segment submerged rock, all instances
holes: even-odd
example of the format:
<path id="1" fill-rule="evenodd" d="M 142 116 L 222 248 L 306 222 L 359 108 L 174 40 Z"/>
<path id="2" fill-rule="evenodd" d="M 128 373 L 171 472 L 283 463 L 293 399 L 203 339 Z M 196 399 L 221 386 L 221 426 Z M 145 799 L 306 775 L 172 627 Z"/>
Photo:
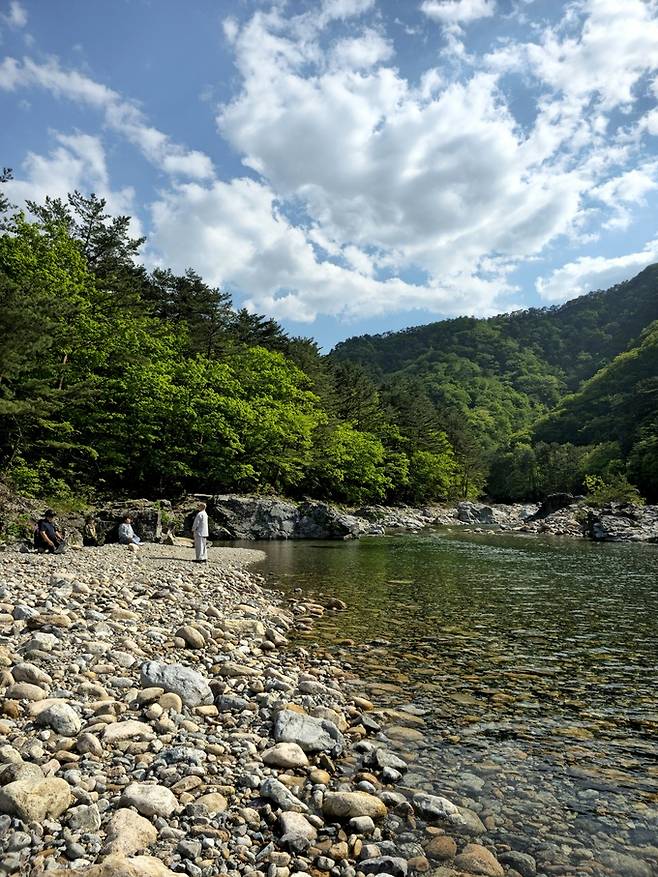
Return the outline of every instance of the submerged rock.
<path id="1" fill-rule="evenodd" d="M 418 792 L 413 799 L 414 805 L 425 817 L 440 825 L 446 825 L 455 830 L 468 835 L 479 835 L 486 833 L 486 828 L 477 814 L 466 808 L 459 807 L 443 797 Z"/>

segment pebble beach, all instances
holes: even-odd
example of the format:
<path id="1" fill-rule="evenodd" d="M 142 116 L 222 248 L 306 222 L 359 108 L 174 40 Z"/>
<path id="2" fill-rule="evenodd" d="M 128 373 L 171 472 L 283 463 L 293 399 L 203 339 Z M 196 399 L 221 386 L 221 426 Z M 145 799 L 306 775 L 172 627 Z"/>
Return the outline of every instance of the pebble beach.
<path id="1" fill-rule="evenodd" d="M 337 600 L 325 599 L 324 604 L 282 599 L 249 567 L 263 556 L 252 549 L 212 548 L 209 564 L 194 564 L 191 548 L 146 543 L 136 552 L 114 545 L 51 556 L 7 551 L 0 554 L 0 874 L 150 877 L 228 875 L 232 877 L 367 877 L 376 873 L 399 877 L 432 871 L 435 877 L 469 874 L 530 877 L 537 872 L 531 855 L 495 848 L 479 815 L 444 798 L 406 787 L 404 776 L 422 744 L 423 719 L 412 710 L 380 708 L 363 695 L 360 681 L 325 654 L 289 642 L 295 629 L 308 630 L 319 616 L 346 608 Z"/>

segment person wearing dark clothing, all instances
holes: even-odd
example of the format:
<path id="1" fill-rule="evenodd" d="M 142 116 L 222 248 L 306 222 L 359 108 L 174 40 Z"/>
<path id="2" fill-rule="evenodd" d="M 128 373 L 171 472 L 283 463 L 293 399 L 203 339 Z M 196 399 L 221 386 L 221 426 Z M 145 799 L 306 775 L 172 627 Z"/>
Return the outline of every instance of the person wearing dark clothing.
<path id="1" fill-rule="evenodd" d="M 35 547 L 41 552 L 58 553 L 62 553 L 65 547 L 63 535 L 54 523 L 55 513 L 52 509 L 48 509 L 44 514 L 43 518 L 38 521 L 37 528 L 35 532 Z"/>
<path id="2" fill-rule="evenodd" d="M 97 547 L 99 543 L 95 520 L 93 516 L 86 516 L 85 523 L 83 529 L 83 545 Z"/>

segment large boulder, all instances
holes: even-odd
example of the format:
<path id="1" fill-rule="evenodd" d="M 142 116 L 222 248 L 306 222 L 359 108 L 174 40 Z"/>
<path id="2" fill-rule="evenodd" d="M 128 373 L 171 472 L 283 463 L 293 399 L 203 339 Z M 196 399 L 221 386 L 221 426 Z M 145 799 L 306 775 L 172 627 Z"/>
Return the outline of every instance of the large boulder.
<path id="1" fill-rule="evenodd" d="M 305 753 L 325 752 L 333 756 L 338 756 L 342 753 L 345 743 L 343 736 L 335 724 L 329 720 L 313 717 L 290 710 L 285 709 L 278 712 L 274 721 L 274 737 L 277 742 L 292 742 L 298 744 Z"/>
<path id="2" fill-rule="evenodd" d="M 363 522 L 354 516 L 342 512 L 327 504 L 318 502 L 305 502 L 298 505 L 294 534 L 295 538 L 306 539 L 346 539 L 357 538 L 364 530 Z"/>
<path id="3" fill-rule="evenodd" d="M 297 507 L 294 503 L 275 498 L 268 498 L 252 496 L 218 495 L 212 497 L 208 504 L 210 538 L 216 538 L 273 540 L 293 538 L 297 511 Z"/>
<path id="4" fill-rule="evenodd" d="M 52 777 L 41 779 L 34 777 L 9 783 L 0 789 L 0 812 L 17 816 L 25 822 L 42 822 L 48 817 L 56 819 L 71 805 L 73 798 L 69 784 L 63 779 Z"/>
<path id="5" fill-rule="evenodd" d="M 468 501 L 460 502 L 457 508 L 457 516 L 458 520 L 464 523 L 481 524 L 495 524 L 496 522 L 494 511 L 491 507 L 477 504 Z"/>
<path id="6" fill-rule="evenodd" d="M 96 509 L 94 515 L 96 523 L 96 531 L 99 544 L 118 542 L 118 527 L 126 513 L 131 516 L 133 529 L 141 540 L 147 542 L 160 542 L 162 537 L 162 503 L 156 503 L 143 499 L 139 500 L 127 500 L 123 503 Z"/>
<path id="7" fill-rule="evenodd" d="M 571 506 L 575 501 L 574 495 L 567 493 L 556 493 L 548 496 L 543 500 L 538 509 L 534 514 L 527 517 L 526 520 L 529 522 L 542 519 L 556 512 Z"/>
<path id="8" fill-rule="evenodd" d="M 610 503 L 599 509 L 589 511 L 586 524 L 586 534 L 596 541 L 634 542 L 638 541 L 651 542 L 658 542 L 658 506 L 650 506 L 642 507 L 630 504 Z"/>
<path id="9" fill-rule="evenodd" d="M 199 673 L 191 668 L 176 664 L 169 664 L 153 661 L 143 663 L 140 669 L 141 684 L 143 688 L 156 687 L 162 688 L 167 692 L 172 692 L 178 695 L 186 706 L 195 707 L 201 705 L 208 705 L 213 703 L 213 694 L 205 678 Z"/>
<path id="10" fill-rule="evenodd" d="M 307 501 L 298 504 L 280 498 L 252 496 L 216 495 L 208 501 L 209 527 L 210 538 L 220 539 L 273 540 L 296 539 L 339 539 L 356 538 L 367 529 L 366 522 L 324 503 Z M 186 528 L 191 527 L 192 513 L 186 519 Z"/>

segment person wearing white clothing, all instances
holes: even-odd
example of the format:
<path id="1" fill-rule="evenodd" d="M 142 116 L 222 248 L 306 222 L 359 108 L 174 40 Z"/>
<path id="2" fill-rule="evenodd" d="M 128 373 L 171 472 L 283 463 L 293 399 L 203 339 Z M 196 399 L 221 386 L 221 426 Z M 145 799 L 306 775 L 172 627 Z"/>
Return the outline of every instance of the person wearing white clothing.
<path id="1" fill-rule="evenodd" d="M 198 511 L 193 522 L 192 529 L 194 540 L 196 559 L 197 563 L 207 563 L 207 538 L 209 534 L 208 527 L 208 517 L 205 503 L 199 503 L 198 507 Z"/>

